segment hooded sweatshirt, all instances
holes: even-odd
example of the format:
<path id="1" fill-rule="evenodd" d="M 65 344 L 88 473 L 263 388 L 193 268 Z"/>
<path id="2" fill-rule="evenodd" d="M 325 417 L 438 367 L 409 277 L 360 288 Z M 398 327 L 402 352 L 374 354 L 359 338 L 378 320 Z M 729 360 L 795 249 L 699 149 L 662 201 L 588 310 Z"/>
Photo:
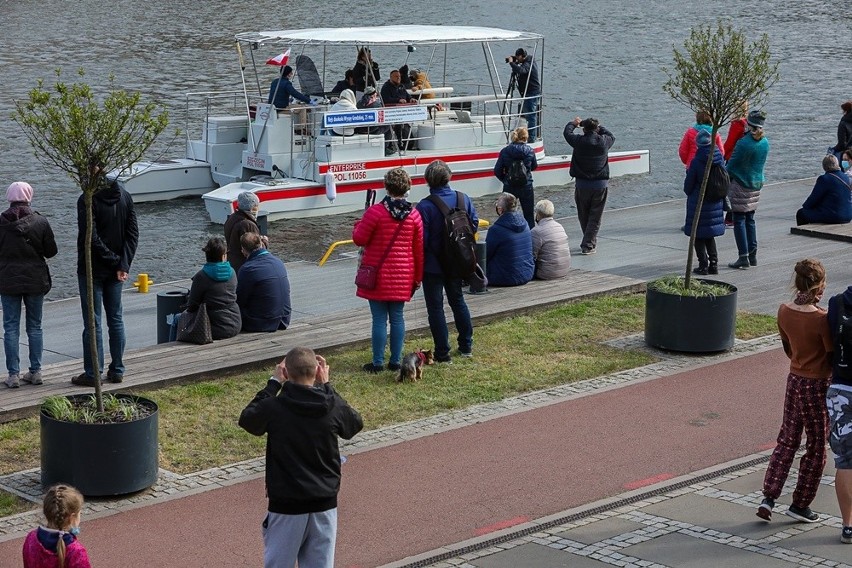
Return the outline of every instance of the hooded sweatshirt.
<path id="1" fill-rule="evenodd" d="M 236 293 L 237 281 L 235 272 L 227 261 L 219 262 L 207 262 L 202 269 L 193 276 L 186 309 L 190 312 L 196 312 L 201 302 L 205 304 L 211 326 L 213 340 L 233 337 L 240 332 L 242 324 L 241 313 L 236 301 Z"/>
<path id="2" fill-rule="evenodd" d="M 117 271 L 129 272 L 137 248 L 139 231 L 132 197 L 115 182 L 109 182 L 104 179 L 103 188 L 94 194 L 92 203 L 93 219 L 92 255 L 93 275 L 95 279 L 115 279 Z M 85 251 L 86 215 L 84 198 L 82 194 L 77 201 L 78 227 L 78 262 L 77 275 L 85 275 L 85 264 L 84 259 Z"/>
<path id="3" fill-rule="evenodd" d="M 259 436 L 267 433 L 266 456 L 266 485 L 269 512 L 294 515 L 325 511 L 336 508 L 341 476 L 338 437 L 350 439 L 363 428 L 362 417 L 327 383 L 320 386 L 306 386 L 287 381 L 281 384 L 272 377 L 239 416 L 239 425 L 250 433 Z"/>
<path id="4" fill-rule="evenodd" d="M 532 250 L 532 238 L 528 224 L 524 218 L 518 211 L 503 213 L 487 231 L 486 240 L 486 274 L 489 284 L 495 286 L 513 286 L 525 284 L 533 278 L 535 266 Z"/>
<path id="5" fill-rule="evenodd" d="M 832 340 L 836 342 L 838 333 L 838 328 L 839 318 L 837 301 L 843 301 L 844 307 L 847 317 L 852 314 L 852 285 L 842 293 L 829 299 L 827 318 Z M 845 379 L 840 376 L 838 372 L 838 368 L 835 361 L 833 369 L 832 383 L 845 385 L 852 388 L 852 379 Z M 837 351 L 835 348 L 835 356 L 837 356 Z"/>
<path id="6" fill-rule="evenodd" d="M 331 112 L 356 110 L 356 101 L 354 93 L 349 89 L 345 89 L 340 94 L 340 99 L 329 109 Z M 337 126 L 332 128 L 332 130 L 335 134 L 343 136 L 352 136 L 355 132 L 355 127 L 345 127 Z"/>

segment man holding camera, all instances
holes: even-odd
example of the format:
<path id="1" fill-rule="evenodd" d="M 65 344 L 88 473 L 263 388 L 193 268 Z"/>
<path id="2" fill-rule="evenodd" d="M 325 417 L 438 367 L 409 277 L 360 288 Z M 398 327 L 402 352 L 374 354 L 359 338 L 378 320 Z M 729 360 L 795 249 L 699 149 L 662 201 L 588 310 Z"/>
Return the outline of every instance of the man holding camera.
<path id="1" fill-rule="evenodd" d="M 608 153 L 614 142 L 614 136 L 594 118 L 581 119 L 577 116 L 573 121 L 567 124 L 563 134 L 565 139 L 574 149 L 571 159 L 570 176 L 575 178 L 575 201 L 583 236 L 581 244 L 581 255 L 595 254 L 598 233 L 607 197 L 608 180 L 610 176 L 608 164 Z M 583 135 L 572 134 L 577 127 L 583 127 Z"/>
<path id="2" fill-rule="evenodd" d="M 522 48 L 518 48 L 513 56 L 506 57 L 506 61 L 512 67 L 512 77 L 516 83 L 519 93 L 524 98 L 521 110 L 521 116 L 525 118 L 530 141 L 534 141 L 539 138 L 538 117 L 541 93 L 541 86 L 538 71 L 532 57 Z"/>

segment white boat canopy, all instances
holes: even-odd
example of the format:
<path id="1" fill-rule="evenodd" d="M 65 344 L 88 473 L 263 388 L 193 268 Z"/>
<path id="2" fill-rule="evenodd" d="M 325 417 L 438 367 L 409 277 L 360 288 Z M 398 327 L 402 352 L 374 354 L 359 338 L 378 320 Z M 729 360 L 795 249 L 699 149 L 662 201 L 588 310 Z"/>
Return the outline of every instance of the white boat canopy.
<path id="1" fill-rule="evenodd" d="M 426 45 L 460 43 L 473 43 L 499 41 L 539 40 L 543 37 L 537 33 L 473 26 L 403 25 L 384 26 L 298 29 L 292 30 L 250 32 L 240 33 L 235 36 L 237 41 L 257 44 L 316 45 Z"/>

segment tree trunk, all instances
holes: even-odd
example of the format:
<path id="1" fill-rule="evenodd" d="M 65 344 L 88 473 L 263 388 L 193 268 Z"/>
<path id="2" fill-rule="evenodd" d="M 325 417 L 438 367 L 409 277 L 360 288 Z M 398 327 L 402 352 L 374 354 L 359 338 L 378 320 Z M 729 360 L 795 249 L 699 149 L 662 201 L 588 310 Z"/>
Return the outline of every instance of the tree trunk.
<path id="1" fill-rule="evenodd" d="M 87 326 L 89 338 L 89 345 L 83 348 L 89 348 L 95 381 L 95 395 L 98 412 L 103 412 L 103 402 L 101 384 L 101 370 L 99 366 L 95 320 L 95 310 L 93 284 L 92 246 L 93 226 L 94 222 L 92 209 L 93 191 L 84 191 L 84 203 L 86 210 L 86 231 L 84 257 L 86 285 L 87 317 Z"/>
<path id="2" fill-rule="evenodd" d="M 717 127 L 714 125 L 711 132 L 711 146 L 703 175 L 696 206 L 694 213 L 690 236 L 686 270 L 684 280 L 684 288 L 688 290 L 691 285 L 691 278 L 694 255 L 694 245 L 696 238 L 700 217 L 710 173 L 716 146 L 716 141 Z"/>

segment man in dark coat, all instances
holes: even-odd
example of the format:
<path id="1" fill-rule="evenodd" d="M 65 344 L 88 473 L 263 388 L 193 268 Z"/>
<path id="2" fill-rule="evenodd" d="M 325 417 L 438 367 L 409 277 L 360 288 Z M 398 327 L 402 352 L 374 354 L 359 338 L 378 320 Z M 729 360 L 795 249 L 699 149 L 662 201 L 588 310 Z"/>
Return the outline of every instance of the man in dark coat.
<path id="1" fill-rule="evenodd" d="M 292 84 L 291 79 L 293 70 L 291 66 L 285 65 L 281 70 L 280 77 L 272 81 L 267 102 L 274 105 L 278 109 L 288 108 L 291 97 L 305 103 L 311 103 L 310 97 L 299 92 Z"/>
<path id="2" fill-rule="evenodd" d="M 122 289 L 129 276 L 129 271 L 137 248 L 139 233 L 133 201 L 129 193 L 120 187 L 118 183 L 108 180 L 100 165 L 92 165 L 92 175 L 99 176 L 99 189 L 94 193 L 92 206 L 93 220 L 93 232 L 91 244 L 94 302 L 94 319 L 97 347 L 99 372 L 104 369 L 104 358 L 101 328 L 101 303 L 106 314 L 111 362 L 107 370 L 107 380 L 114 383 L 122 382 L 125 370 L 123 356 L 126 341 L 122 313 Z M 89 311 L 85 264 L 86 207 L 83 194 L 77 201 L 78 233 L 77 245 L 78 257 L 77 269 L 80 295 L 84 321 L 83 340 L 84 372 L 72 379 L 72 383 L 79 386 L 94 386 L 101 378 L 96 375 L 89 347 L 88 315 Z"/>
<path id="3" fill-rule="evenodd" d="M 241 413 L 238 424 L 244 429 L 255 436 L 267 435 L 265 483 L 269 509 L 263 522 L 264 566 L 293 567 L 296 562 L 305 567 L 333 567 L 337 528 L 337 501 L 341 480 L 341 458 L 337 438 L 352 439 L 363 427 L 362 417 L 329 385 L 329 368 L 324 358 L 305 347 L 295 347 L 288 352 L 284 360 L 276 366 L 274 374 Z"/>
<path id="4" fill-rule="evenodd" d="M 583 120 L 576 116 L 573 121 L 567 124 L 563 134 L 565 139 L 574 149 L 569 173 L 575 180 L 575 201 L 583 236 L 581 244 L 581 255 L 595 254 L 598 234 L 607 197 L 608 179 L 609 181 L 608 153 L 614 142 L 614 136 L 594 118 Z M 583 135 L 572 134 L 577 127 L 583 127 Z"/>
<path id="5" fill-rule="evenodd" d="M 247 258 L 238 275 L 237 292 L 237 303 L 240 308 L 242 320 L 242 332 L 271 332 L 282 329 L 286 329 L 290 322 L 291 312 L 290 286 L 286 269 L 283 262 L 264 248 L 260 235 L 255 233 L 245 233 L 241 239 L 242 250 Z"/>
<path id="6" fill-rule="evenodd" d="M 521 114 L 527 122 L 527 127 L 529 134 L 530 140 L 535 141 L 540 135 L 538 124 L 540 102 L 541 98 L 541 85 L 537 67 L 533 60 L 533 56 L 528 54 L 524 48 L 518 48 L 513 56 L 505 58 L 511 68 L 520 95 L 524 98 L 521 110 Z"/>

